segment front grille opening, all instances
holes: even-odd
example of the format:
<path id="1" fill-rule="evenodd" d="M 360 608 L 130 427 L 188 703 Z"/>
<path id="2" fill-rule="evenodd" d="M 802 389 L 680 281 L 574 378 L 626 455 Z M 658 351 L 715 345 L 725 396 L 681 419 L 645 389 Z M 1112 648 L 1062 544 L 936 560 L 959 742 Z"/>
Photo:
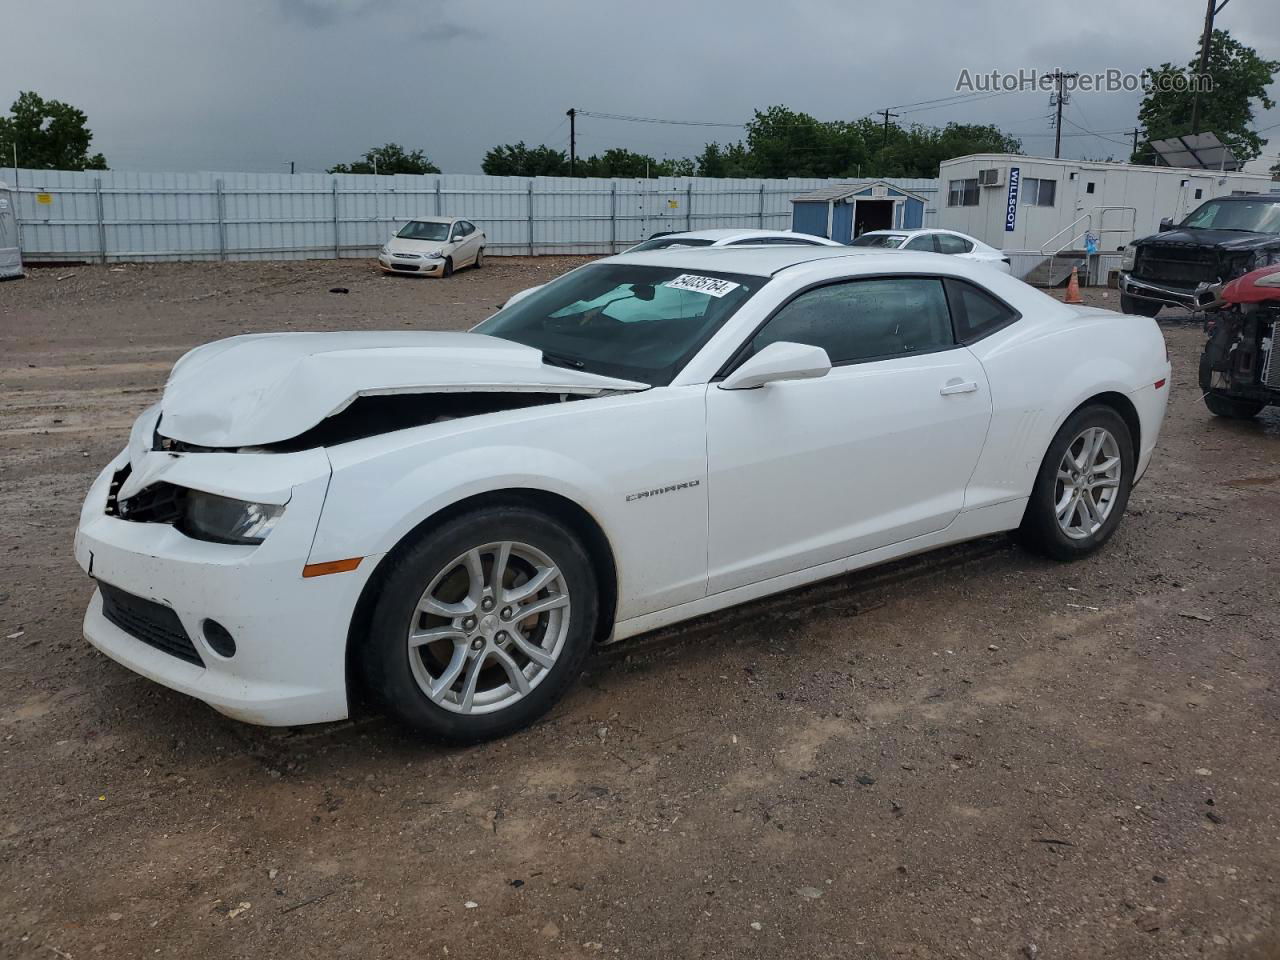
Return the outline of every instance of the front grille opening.
<path id="1" fill-rule="evenodd" d="M 124 500 L 119 499 L 119 489 L 129 476 L 131 469 L 127 463 L 122 469 L 116 472 L 109 487 L 105 511 L 107 515 L 135 522 L 175 524 L 184 516 L 187 488 L 163 482 L 153 484 Z"/>
<path id="2" fill-rule="evenodd" d="M 166 605 L 139 597 L 102 581 L 97 581 L 103 602 L 103 615 L 107 620 L 134 638 L 154 648 L 199 667 L 206 666 L 174 610 Z"/>

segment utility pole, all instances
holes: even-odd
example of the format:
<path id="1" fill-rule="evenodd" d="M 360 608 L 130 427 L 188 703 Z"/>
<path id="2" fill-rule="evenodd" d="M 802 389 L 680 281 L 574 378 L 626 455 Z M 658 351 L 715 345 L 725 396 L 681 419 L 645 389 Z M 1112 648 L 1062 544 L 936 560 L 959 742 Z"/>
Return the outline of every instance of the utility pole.
<path id="1" fill-rule="evenodd" d="M 1132 133 L 1133 145 L 1131 153 L 1131 157 L 1136 156 L 1138 148 L 1139 128 L 1135 127 Z"/>
<path id="2" fill-rule="evenodd" d="M 575 176 L 576 160 L 576 116 L 578 111 L 574 108 L 570 108 L 565 114 L 569 117 L 570 125 L 570 176 Z"/>
<path id="3" fill-rule="evenodd" d="M 891 113 L 887 107 L 886 109 L 878 112 L 884 117 L 883 127 L 882 144 L 882 149 L 887 146 L 890 118 L 898 118 L 899 114 Z"/>
<path id="4" fill-rule="evenodd" d="M 1229 0 L 1207 0 L 1206 14 L 1204 28 L 1201 40 L 1201 49 L 1198 67 L 1198 75 L 1193 92 L 1190 129 L 1187 133 L 1194 134 L 1198 133 L 1199 100 L 1200 86 L 1207 72 L 1210 47 L 1215 16 L 1226 6 Z"/>
<path id="5" fill-rule="evenodd" d="M 1069 96 L 1064 89 L 1065 81 L 1074 79 L 1078 77 L 1078 73 L 1064 73 L 1056 68 L 1052 76 L 1055 82 L 1055 93 L 1053 97 L 1053 102 L 1056 107 L 1055 134 L 1055 148 L 1054 155 L 1055 159 L 1060 158 L 1062 116 L 1064 104 L 1069 101 Z"/>

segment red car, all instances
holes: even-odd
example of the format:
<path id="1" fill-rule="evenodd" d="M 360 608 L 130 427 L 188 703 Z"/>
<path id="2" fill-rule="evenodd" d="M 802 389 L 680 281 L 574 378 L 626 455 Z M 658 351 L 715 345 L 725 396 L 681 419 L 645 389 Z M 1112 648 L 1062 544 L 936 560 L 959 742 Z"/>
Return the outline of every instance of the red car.
<path id="1" fill-rule="evenodd" d="M 1280 357 L 1275 349 L 1280 328 L 1280 264 L 1255 270 L 1233 280 L 1211 294 L 1215 299 L 1209 306 L 1212 310 L 1206 323 L 1208 338 L 1199 364 L 1199 381 L 1207 408 L 1217 416 L 1241 419 L 1252 418 L 1268 405 L 1280 406 Z"/>

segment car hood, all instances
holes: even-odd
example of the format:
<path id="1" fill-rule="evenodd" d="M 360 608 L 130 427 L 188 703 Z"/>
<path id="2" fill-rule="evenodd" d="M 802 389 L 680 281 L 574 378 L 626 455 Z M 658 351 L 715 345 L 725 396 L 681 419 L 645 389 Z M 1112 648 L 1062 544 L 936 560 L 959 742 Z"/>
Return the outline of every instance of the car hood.
<path id="1" fill-rule="evenodd" d="M 344 409 L 360 396 L 444 392 L 530 392 L 596 395 L 609 392 L 647 390 L 649 385 L 543 364 L 540 350 L 483 334 L 395 331 L 391 332 L 285 333 L 238 336 L 208 344 L 186 353 L 175 365 L 162 395 L 160 433 L 167 438 L 203 447 L 235 448 L 290 440 Z"/>
<path id="2" fill-rule="evenodd" d="M 386 249 L 392 253 L 413 253 L 421 255 L 441 252 L 448 245 L 447 241 L 437 241 L 421 240 L 397 237 L 393 237 L 386 243 Z"/>
<path id="3" fill-rule="evenodd" d="M 1275 234 L 1203 229 L 1187 228 L 1167 231 L 1140 240 L 1137 245 L 1142 248 L 1155 247 L 1190 247 L 1215 248 L 1231 252 L 1245 252 L 1273 244 L 1280 245 L 1280 236 Z"/>

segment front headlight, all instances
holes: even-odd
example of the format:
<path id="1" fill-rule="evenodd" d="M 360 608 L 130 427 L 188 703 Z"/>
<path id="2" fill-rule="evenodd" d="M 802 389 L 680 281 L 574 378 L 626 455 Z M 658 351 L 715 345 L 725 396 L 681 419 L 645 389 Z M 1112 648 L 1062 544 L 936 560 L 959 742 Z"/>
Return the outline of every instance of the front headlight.
<path id="1" fill-rule="evenodd" d="M 380 254 L 389 255 L 390 251 L 389 244 L 384 244 L 380 249 Z"/>
<path id="2" fill-rule="evenodd" d="M 1137 247 L 1135 243 L 1130 243 L 1125 248 L 1123 252 L 1120 267 L 1123 270 L 1132 270 L 1135 264 Z"/>
<path id="3" fill-rule="evenodd" d="M 443 253 L 440 251 L 430 251 L 432 252 L 427 252 L 422 255 L 424 259 L 438 260 L 443 258 Z"/>
<path id="4" fill-rule="evenodd" d="M 194 538 L 222 543 L 257 545 L 263 542 L 284 511 L 284 506 L 244 501 L 223 497 L 190 489 L 186 496 L 184 513 L 180 525 L 182 532 Z"/>
<path id="5" fill-rule="evenodd" d="M 1280 264 L 1280 251 L 1272 250 L 1273 251 L 1263 250 L 1256 252 L 1249 270 L 1254 270 L 1273 265 Z"/>

